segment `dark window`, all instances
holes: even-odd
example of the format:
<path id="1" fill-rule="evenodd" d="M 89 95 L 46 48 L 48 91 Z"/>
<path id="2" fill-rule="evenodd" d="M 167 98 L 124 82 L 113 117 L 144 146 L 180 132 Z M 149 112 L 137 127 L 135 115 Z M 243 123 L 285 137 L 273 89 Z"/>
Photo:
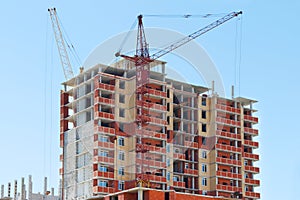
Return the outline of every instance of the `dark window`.
<path id="1" fill-rule="evenodd" d="M 121 103 L 125 103 L 125 95 L 121 94 L 119 96 L 119 102 Z"/>
<path id="2" fill-rule="evenodd" d="M 119 84 L 119 88 L 121 89 L 125 89 L 125 81 L 120 81 Z"/>
<path id="3" fill-rule="evenodd" d="M 206 106 L 206 98 L 204 97 L 202 97 L 202 106 Z"/>
<path id="4" fill-rule="evenodd" d="M 120 108 L 119 111 L 119 117 L 125 117 L 125 109 Z"/>
<path id="5" fill-rule="evenodd" d="M 206 119 L 206 111 L 202 111 L 202 118 L 205 119 Z"/>
<path id="6" fill-rule="evenodd" d="M 207 131 L 206 128 L 206 124 L 202 124 L 202 132 L 206 132 Z"/>

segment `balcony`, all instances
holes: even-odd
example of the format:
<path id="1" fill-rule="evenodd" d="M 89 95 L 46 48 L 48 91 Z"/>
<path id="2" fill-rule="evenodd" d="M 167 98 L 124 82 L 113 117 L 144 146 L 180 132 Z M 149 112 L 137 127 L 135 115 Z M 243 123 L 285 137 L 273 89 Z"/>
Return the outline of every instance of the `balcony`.
<path id="1" fill-rule="evenodd" d="M 151 182 L 166 182 L 166 177 L 154 175 L 152 174 L 146 174 L 146 176 L 149 180 Z M 142 176 L 144 175 L 141 174 L 137 174 L 137 177 Z"/>
<path id="2" fill-rule="evenodd" d="M 166 124 L 167 126 L 167 121 L 165 120 L 153 117 L 148 117 L 150 123 L 161 125 L 165 126 Z"/>
<path id="3" fill-rule="evenodd" d="M 240 121 L 238 121 L 227 119 L 221 117 L 217 117 L 216 120 L 216 122 L 223 123 L 221 124 L 226 124 L 236 126 L 240 126 L 241 125 Z"/>
<path id="4" fill-rule="evenodd" d="M 252 160 L 258 161 L 259 159 L 259 155 L 255 154 L 249 153 L 244 152 L 243 155 L 243 157 L 247 159 Z"/>
<path id="5" fill-rule="evenodd" d="M 136 130 L 137 134 L 141 135 L 143 133 L 143 137 L 146 138 L 162 139 L 167 139 L 167 135 L 163 133 L 159 133 L 154 131 L 143 130 L 143 131 L 142 133 L 142 130 L 137 130 L 137 132 Z"/>
<path id="6" fill-rule="evenodd" d="M 99 111 L 95 112 L 96 119 L 97 117 L 111 120 L 114 120 L 114 114 L 105 112 L 104 112 Z"/>
<path id="7" fill-rule="evenodd" d="M 233 113 L 240 114 L 240 110 L 241 109 L 235 108 L 228 106 L 218 104 L 216 105 L 216 109 L 218 109 L 224 111 Z"/>
<path id="8" fill-rule="evenodd" d="M 245 121 L 249 121 L 253 123 L 258 123 L 258 118 L 257 117 L 253 117 L 248 115 L 244 115 L 244 119 Z"/>
<path id="9" fill-rule="evenodd" d="M 114 105 L 115 103 L 116 102 L 112 99 L 110 99 L 102 97 L 96 97 L 95 99 L 95 103 L 98 103 L 108 105 Z"/>
<path id="10" fill-rule="evenodd" d="M 216 144 L 216 149 L 219 150 L 231 152 L 237 153 L 241 153 L 242 152 L 242 148 L 240 147 L 236 147 L 228 145 L 220 144 Z"/>
<path id="11" fill-rule="evenodd" d="M 242 175 L 241 174 L 231 173 L 232 172 L 217 171 L 216 175 L 220 177 L 222 177 L 232 179 L 242 179 Z"/>
<path id="12" fill-rule="evenodd" d="M 260 172 L 259 168 L 258 167 L 248 166 L 246 164 L 245 168 L 245 172 L 246 171 L 253 173 L 257 173 L 256 174 Z"/>
<path id="13" fill-rule="evenodd" d="M 104 187 L 98 186 L 94 186 L 93 189 L 93 193 L 114 193 L 115 191 L 115 189 L 111 187 Z"/>
<path id="14" fill-rule="evenodd" d="M 167 111 L 167 107 L 163 105 L 152 103 L 150 103 L 142 101 L 137 101 L 137 106 L 143 106 L 145 108 L 153 109 L 157 111 Z"/>
<path id="15" fill-rule="evenodd" d="M 151 145 L 143 144 L 136 144 L 136 149 L 142 149 L 142 147 L 148 151 L 152 152 L 153 153 L 159 153 L 164 154 L 166 153 L 166 149 L 163 147 L 159 147 Z"/>
<path id="16" fill-rule="evenodd" d="M 148 91 L 149 95 L 153 95 L 154 96 L 166 98 L 167 97 L 167 93 L 162 91 L 160 91 L 153 89 L 148 89 Z"/>
<path id="17" fill-rule="evenodd" d="M 258 148 L 259 147 L 259 143 L 257 142 L 256 142 L 249 140 L 245 140 L 244 143 L 245 146 L 249 146 L 253 148 Z"/>
<path id="18" fill-rule="evenodd" d="M 185 188 L 185 182 L 179 181 L 173 181 L 173 187 L 176 187 Z"/>
<path id="19" fill-rule="evenodd" d="M 217 136 L 219 136 L 223 137 L 227 139 L 234 139 L 241 140 L 241 135 L 239 134 L 232 133 L 224 131 L 217 130 L 216 133 Z"/>
<path id="20" fill-rule="evenodd" d="M 249 179 L 251 178 L 246 178 L 245 181 L 246 184 L 251 185 L 259 186 L 260 185 L 260 181 L 259 180 Z"/>
<path id="21" fill-rule="evenodd" d="M 98 86 L 98 88 L 109 91 L 114 91 L 115 90 L 115 86 L 113 85 L 103 83 L 99 83 Z"/>
<path id="22" fill-rule="evenodd" d="M 219 190 L 225 191 L 228 192 L 242 192 L 242 188 L 238 187 L 231 186 L 218 184 L 217 185 L 216 189 Z"/>
<path id="23" fill-rule="evenodd" d="M 157 161 L 153 159 L 150 160 L 144 159 L 143 160 L 139 158 L 137 158 L 136 161 L 136 163 L 141 164 L 143 163 L 143 165 L 154 167 L 159 168 L 166 168 L 166 164 L 165 162 Z"/>
<path id="24" fill-rule="evenodd" d="M 244 132 L 252 135 L 258 135 L 258 130 L 256 129 L 245 127 L 244 128 Z"/>
<path id="25" fill-rule="evenodd" d="M 173 155 L 173 159 L 181 160 L 185 160 L 185 154 L 179 153 L 174 153 Z"/>
<path id="26" fill-rule="evenodd" d="M 187 147 L 192 148 L 196 148 L 197 150 L 198 146 L 198 143 L 189 141 L 184 141 L 184 146 Z"/>
<path id="27" fill-rule="evenodd" d="M 226 158 L 216 157 L 216 162 L 217 162 L 221 164 L 230 165 L 241 166 L 241 161 L 238 160 L 234 160 Z"/>
<path id="28" fill-rule="evenodd" d="M 198 170 L 194 169 L 185 168 L 184 170 L 184 174 L 195 175 L 193 176 L 198 176 Z"/>
<path id="29" fill-rule="evenodd" d="M 112 163 L 113 165 L 114 161 L 114 158 L 112 157 L 96 156 L 94 158 L 94 163 L 100 163 L 98 162 L 108 163 Z"/>
<path id="30" fill-rule="evenodd" d="M 106 172 L 98 171 L 94 171 L 93 173 L 93 177 L 96 178 L 102 178 L 105 177 L 103 178 L 113 179 L 114 177 L 114 173 L 112 172 Z"/>
<path id="31" fill-rule="evenodd" d="M 251 192 L 247 192 L 246 190 L 245 195 L 245 197 L 257 199 L 260 199 L 260 193 Z"/>
<path id="32" fill-rule="evenodd" d="M 99 127 L 95 127 L 95 132 L 97 132 L 97 131 L 101 133 L 111 134 L 115 135 L 115 129 L 113 128 L 101 126 L 97 126 Z"/>
<path id="33" fill-rule="evenodd" d="M 95 141 L 94 143 L 94 147 L 99 147 L 109 149 L 114 149 L 114 143 L 109 142 Z"/>

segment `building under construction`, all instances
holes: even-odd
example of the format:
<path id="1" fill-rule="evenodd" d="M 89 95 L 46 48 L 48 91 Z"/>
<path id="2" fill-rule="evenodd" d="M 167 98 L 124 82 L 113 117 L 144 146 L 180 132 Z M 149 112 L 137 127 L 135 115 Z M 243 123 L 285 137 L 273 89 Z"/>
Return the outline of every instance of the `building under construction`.
<path id="1" fill-rule="evenodd" d="M 259 172 L 259 168 L 254 164 L 260 157 L 252 152 L 258 147 L 258 142 L 253 141 L 254 137 L 258 135 L 258 130 L 252 127 L 258 122 L 258 118 L 252 115 L 256 112 L 252 105 L 257 101 L 240 97 L 229 99 L 221 98 L 214 92 L 205 87 L 192 85 L 167 78 L 165 72 L 165 63 L 157 61 L 151 63 L 151 69 L 149 82 L 147 86 L 147 97 L 140 101 L 136 101 L 136 71 L 133 62 L 123 60 L 113 66 L 98 65 L 80 73 L 79 75 L 64 83 L 68 89 L 61 92 L 61 132 L 60 136 L 63 152 L 61 159 L 63 166 L 60 171 L 64 182 L 63 187 L 64 199 L 70 199 L 82 197 L 87 198 L 95 196 L 102 196 L 140 186 L 162 190 L 173 190 L 177 192 L 230 198 L 259 199 L 261 194 L 254 192 L 254 188 L 260 184 L 253 176 Z M 136 121 L 138 108 L 142 108 L 148 119 L 147 123 L 141 127 L 137 127 Z"/>
<path id="2" fill-rule="evenodd" d="M 260 157 L 253 151 L 258 147 L 258 143 L 252 140 L 258 135 L 258 130 L 253 127 L 258 123 L 258 118 L 253 116 L 254 112 L 253 104 L 257 101 L 241 97 L 224 98 L 219 96 L 212 88 L 194 85 L 172 79 L 166 75 L 165 62 L 160 62 L 158 58 L 231 19 L 242 13 L 233 12 L 160 51 L 150 57 L 142 22 L 142 15 L 138 17 L 137 47 L 135 56 L 128 56 L 115 53 L 124 59 L 110 66 L 99 64 L 88 69 L 82 70 L 78 76 L 73 76 L 63 83 L 65 89 L 61 91 L 60 145 L 63 151 L 61 155 L 62 167 L 60 171 L 62 178 L 61 193 L 64 200 L 75 199 L 161 199 L 165 200 L 192 199 L 239 199 L 252 200 L 260 198 L 260 194 L 253 189 L 261 184 L 255 178 L 255 174 L 259 173 L 259 168 L 254 164 Z M 62 39 L 56 34 L 58 48 L 63 47 Z M 67 54 L 60 52 L 62 64 L 68 63 L 63 61 Z M 53 21 L 54 32 L 59 34 L 59 28 Z M 66 65 L 69 70 L 71 65 Z"/>

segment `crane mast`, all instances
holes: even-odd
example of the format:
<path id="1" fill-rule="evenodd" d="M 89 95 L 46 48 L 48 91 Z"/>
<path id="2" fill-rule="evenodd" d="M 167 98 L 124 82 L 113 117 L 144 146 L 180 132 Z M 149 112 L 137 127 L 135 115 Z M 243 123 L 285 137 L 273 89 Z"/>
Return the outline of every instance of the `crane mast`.
<path id="1" fill-rule="evenodd" d="M 150 56 L 149 55 L 149 50 L 144 30 L 142 19 L 142 15 L 138 15 L 138 30 L 137 34 L 136 55 L 132 56 L 122 55 L 118 52 L 115 56 L 120 56 L 135 63 L 136 71 L 136 113 L 135 130 L 137 139 L 136 148 L 136 153 L 142 155 L 138 156 L 141 158 L 141 172 L 136 171 L 137 185 L 142 186 L 148 186 L 148 188 L 150 184 L 146 170 L 150 166 L 144 167 L 144 160 L 145 154 L 149 152 L 148 146 L 143 144 L 143 136 L 145 131 L 145 127 L 150 121 L 149 114 L 149 104 L 145 103 L 149 98 L 149 94 L 148 87 L 150 76 L 150 63 L 180 47 L 194 39 L 217 27 L 235 17 L 243 13 L 240 11 L 238 12 L 233 12 L 226 15 L 218 20 L 179 40 Z"/>
<path id="2" fill-rule="evenodd" d="M 53 31 L 55 36 L 57 46 L 60 58 L 60 59 L 64 74 L 66 80 L 68 80 L 74 77 L 74 74 L 72 68 L 67 51 L 65 43 L 63 38 L 61 29 L 57 15 L 56 10 L 56 8 L 49 8 L 48 10 L 49 12 L 52 24 Z"/>

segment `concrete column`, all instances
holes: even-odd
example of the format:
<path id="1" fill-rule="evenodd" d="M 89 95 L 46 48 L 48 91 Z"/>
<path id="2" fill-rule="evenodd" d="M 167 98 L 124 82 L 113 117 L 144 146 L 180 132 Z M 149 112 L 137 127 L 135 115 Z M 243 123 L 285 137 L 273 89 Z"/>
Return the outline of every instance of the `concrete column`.
<path id="1" fill-rule="evenodd" d="M 32 200 L 32 177 L 33 176 L 29 175 L 28 180 L 28 200 Z"/>
<path id="2" fill-rule="evenodd" d="M 143 190 L 140 188 L 138 191 L 138 200 L 143 200 Z"/>
<path id="3" fill-rule="evenodd" d="M 1 185 L 1 198 L 4 198 L 4 185 Z"/>
<path id="4" fill-rule="evenodd" d="M 15 180 L 14 183 L 14 200 L 17 200 L 17 180 Z"/>

